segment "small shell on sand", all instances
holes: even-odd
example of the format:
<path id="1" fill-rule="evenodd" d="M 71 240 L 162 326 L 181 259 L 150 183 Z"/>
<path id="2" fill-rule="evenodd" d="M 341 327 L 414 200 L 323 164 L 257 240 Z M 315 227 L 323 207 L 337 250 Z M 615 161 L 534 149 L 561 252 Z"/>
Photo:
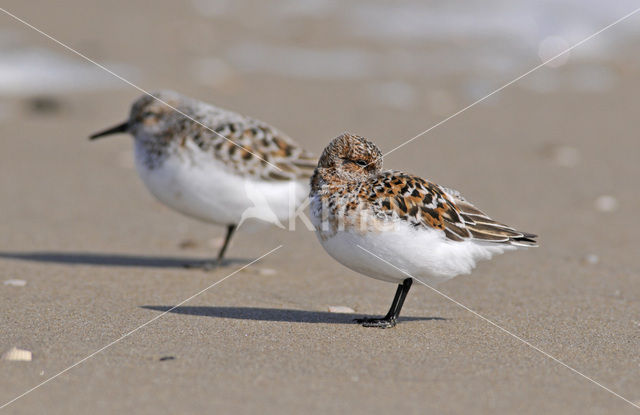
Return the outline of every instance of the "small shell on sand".
<path id="1" fill-rule="evenodd" d="M 258 269 L 258 271 L 259 274 L 265 276 L 269 276 L 276 275 L 277 271 L 273 269 L 267 268 L 262 268 Z"/>
<path id="2" fill-rule="evenodd" d="M 605 212 L 612 212 L 618 209 L 619 204 L 616 198 L 612 196 L 608 195 L 603 195 L 598 197 L 595 202 L 595 206 L 598 211 Z"/>
<path id="3" fill-rule="evenodd" d="M 334 313 L 352 313 L 356 312 L 351 308 L 346 306 L 329 306 L 328 309 L 329 312 Z"/>
<path id="4" fill-rule="evenodd" d="M 595 265 L 599 263 L 599 257 L 595 254 L 589 254 L 584 257 L 584 262 L 591 265 Z"/>
<path id="5" fill-rule="evenodd" d="M 27 281 L 19 279 L 11 279 L 4 281 L 4 285 L 14 286 L 18 287 L 22 287 L 26 285 L 27 283 Z"/>
<path id="6" fill-rule="evenodd" d="M 32 352 L 27 350 L 20 349 L 13 347 L 2 355 L 2 360 L 13 361 L 32 361 Z"/>

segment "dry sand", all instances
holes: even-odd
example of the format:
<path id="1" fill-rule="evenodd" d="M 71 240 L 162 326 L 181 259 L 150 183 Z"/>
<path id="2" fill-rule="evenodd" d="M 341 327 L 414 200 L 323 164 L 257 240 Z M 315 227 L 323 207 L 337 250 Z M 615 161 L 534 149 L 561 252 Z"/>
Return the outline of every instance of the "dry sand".
<path id="1" fill-rule="evenodd" d="M 86 135 L 123 119 L 138 92 L 124 85 L 121 89 L 55 95 L 61 106 L 34 110 L 26 98 L 4 98 L 9 114 L 0 124 L 0 280 L 25 279 L 26 286 L 0 284 L 0 353 L 15 346 L 34 352 L 32 362 L 0 362 L 0 405 L 87 356 L 278 245 L 283 248 L 25 396 L 3 410 L 8 414 L 131 413 L 582 413 L 587 414 L 638 413 L 625 402 L 424 287 L 416 285 L 407 299 L 400 324 L 393 330 L 366 329 L 350 322 L 354 315 L 327 313 L 328 306 L 349 306 L 359 315 L 385 313 L 395 290 L 392 285 L 359 276 L 332 260 L 301 224 L 295 232 L 268 229 L 238 233 L 228 253 L 233 262 L 213 272 L 182 268 L 184 263 L 198 262 L 214 254 L 210 239 L 222 236 L 223 229 L 193 221 L 164 208 L 149 195 L 131 166 L 131 140 L 123 136 L 90 143 Z M 640 148 L 637 131 L 640 69 L 622 59 L 610 64 L 618 77 L 614 87 L 597 93 L 561 90 L 541 94 L 515 85 L 386 158 L 386 166 L 418 174 L 458 189 L 493 217 L 540 235 L 541 248 L 503 256 L 438 287 L 446 294 L 629 399 L 640 403 L 640 268 L 638 264 Z M 259 36 L 246 25 L 210 27 L 190 7 L 169 3 L 147 11 L 150 5 L 86 6 L 10 1 L 3 6 L 96 59 L 126 62 L 140 69 L 136 79 L 144 88 L 167 87 L 258 117 L 278 126 L 317 154 L 331 138 L 345 130 L 369 136 L 386 151 L 439 120 L 422 95 L 438 86 L 434 80 L 414 81 L 419 97 L 412 107 L 401 110 L 374 106 L 362 95 L 363 82 L 291 79 L 258 73 L 240 73 L 215 88 L 199 84 L 182 64 L 203 48 L 212 55 L 233 37 Z M 2 28 L 21 34 L 27 44 L 63 53 L 58 46 L 1 15 Z M 598 211 L 595 201 L 604 194 L 616 198 L 611 212 Z M 298 35 L 313 45 L 318 28 L 301 26 Z M 629 56 L 639 51 L 630 44 Z"/>

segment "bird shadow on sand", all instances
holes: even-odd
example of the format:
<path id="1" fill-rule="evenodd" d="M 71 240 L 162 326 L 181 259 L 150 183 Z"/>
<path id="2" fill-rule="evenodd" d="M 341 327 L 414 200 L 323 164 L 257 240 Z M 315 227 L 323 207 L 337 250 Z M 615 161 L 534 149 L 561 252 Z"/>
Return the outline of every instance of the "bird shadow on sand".
<path id="1" fill-rule="evenodd" d="M 172 306 L 163 306 L 145 305 L 140 307 L 142 308 L 162 312 L 166 312 L 170 310 L 171 313 L 200 316 L 246 320 L 303 323 L 355 324 L 353 318 L 363 317 L 363 314 L 335 313 L 316 311 L 297 310 L 250 307 L 226 307 L 204 306 L 182 306 L 172 309 Z M 439 317 L 426 317 L 400 316 L 399 322 L 413 321 L 446 320 L 445 318 Z"/>
<path id="2" fill-rule="evenodd" d="M 212 263 L 213 259 L 200 259 L 188 257 L 176 257 L 154 256 L 111 254 L 80 252 L 0 252 L 0 258 L 20 260 L 33 262 L 52 263 L 74 265 L 85 265 L 127 267 L 170 268 L 181 268 L 186 269 L 195 268 L 206 269 L 208 264 Z M 239 265 L 245 265 L 251 262 L 251 259 L 237 258 L 230 258 L 224 260 L 220 267 Z"/>

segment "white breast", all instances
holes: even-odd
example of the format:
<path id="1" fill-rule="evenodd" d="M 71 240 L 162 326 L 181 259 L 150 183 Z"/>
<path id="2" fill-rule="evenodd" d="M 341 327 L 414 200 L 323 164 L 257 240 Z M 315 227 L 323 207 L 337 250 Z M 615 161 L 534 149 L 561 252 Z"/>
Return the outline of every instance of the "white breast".
<path id="1" fill-rule="evenodd" d="M 373 228 L 365 229 L 345 225 L 344 229 L 327 227 L 323 230 L 315 198 L 311 200 L 311 219 L 316 229 L 316 233 L 322 245 L 329 254 L 340 263 L 355 271 L 370 277 L 399 284 L 410 275 L 429 285 L 434 285 L 450 279 L 458 275 L 470 273 L 478 261 L 490 259 L 493 255 L 517 248 L 507 245 L 480 243 L 470 240 L 462 242 L 449 241 L 442 232 L 436 229 L 416 228 L 402 221 L 397 222 L 383 230 Z M 377 256 L 388 261 L 391 265 L 375 257 Z"/>
<path id="2" fill-rule="evenodd" d="M 306 196 L 308 189 L 306 182 L 290 181 L 264 181 L 259 179 L 242 177 L 230 171 L 210 154 L 202 152 L 197 146 L 189 142 L 185 143 L 184 151 L 174 152 L 156 167 L 150 168 L 144 163 L 145 157 L 143 146 L 136 141 L 135 150 L 136 167 L 139 175 L 146 186 L 155 197 L 166 205 L 184 214 L 204 221 L 223 225 L 240 223 L 244 215 L 270 222 L 285 222 L 290 215 Z"/>

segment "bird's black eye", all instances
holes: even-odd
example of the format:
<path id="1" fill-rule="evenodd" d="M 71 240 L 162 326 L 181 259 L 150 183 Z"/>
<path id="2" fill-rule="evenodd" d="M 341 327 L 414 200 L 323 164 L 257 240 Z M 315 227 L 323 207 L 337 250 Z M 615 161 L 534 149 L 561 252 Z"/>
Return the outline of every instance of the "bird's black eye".
<path id="1" fill-rule="evenodd" d="M 365 167 L 369 164 L 364 160 L 356 160 L 355 163 L 362 167 Z"/>

